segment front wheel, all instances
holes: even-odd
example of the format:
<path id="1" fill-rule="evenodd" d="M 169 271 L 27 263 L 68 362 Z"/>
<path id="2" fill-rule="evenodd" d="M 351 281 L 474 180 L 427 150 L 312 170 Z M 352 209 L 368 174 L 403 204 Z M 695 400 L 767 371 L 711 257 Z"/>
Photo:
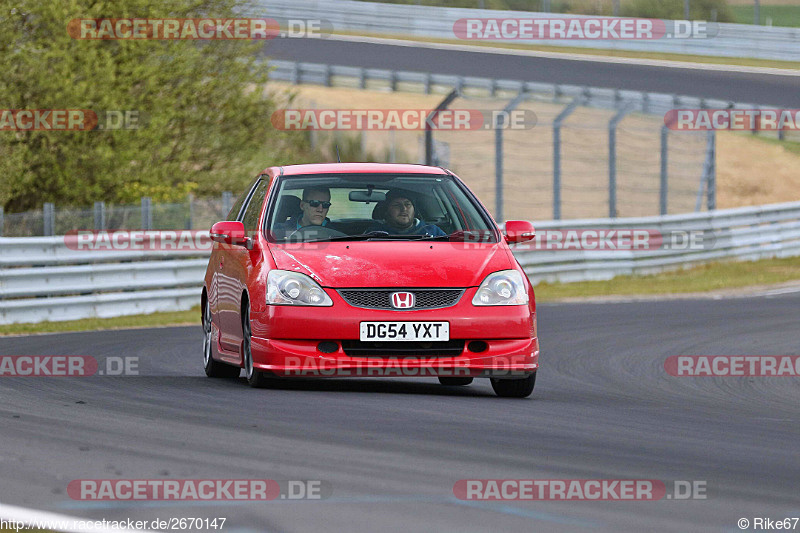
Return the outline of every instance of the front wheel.
<path id="1" fill-rule="evenodd" d="M 536 371 L 525 378 L 521 379 L 508 379 L 492 378 L 490 379 L 492 387 L 495 392 L 499 397 L 518 398 L 523 398 L 527 397 L 533 392 L 536 379 Z"/>
<path id="2" fill-rule="evenodd" d="M 211 312 L 208 304 L 206 304 L 203 313 L 202 325 L 204 334 L 203 343 L 203 349 L 204 369 L 207 376 L 213 378 L 235 378 L 240 376 L 240 368 L 220 362 L 214 360 L 212 356 L 212 345 L 213 341 Z"/>
<path id="3" fill-rule="evenodd" d="M 245 311 L 242 321 L 243 331 L 243 355 L 245 372 L 245 376 L 249 385 L 254 388 L 262 388 L 267 386 L 269 381 L 264 373 L 254 368 L 251 346 L 251 331 L 249 306 Z"/>

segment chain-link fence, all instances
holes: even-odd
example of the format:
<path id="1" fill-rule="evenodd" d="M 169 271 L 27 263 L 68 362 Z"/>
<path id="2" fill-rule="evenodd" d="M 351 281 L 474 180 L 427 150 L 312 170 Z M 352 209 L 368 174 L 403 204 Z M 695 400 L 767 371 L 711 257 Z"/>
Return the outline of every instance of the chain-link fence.
<path id="1" fill-rule="evenodd" d="M 87 229 L 98 230 L 141 229 L 149 230 L 200 229 L 208 230 L 213 223 L 223 219 L 231 209 L 233 196 L 229 193 L 225 193 L 219 198 L 195 198 L 190 195 L 182 203 L 153 203 L 150 198 L 142 198 L 138 205 L 114 205 L 96 202 L 92 208 L 79 208 L 59 207 L 52 203 L 44 204 L 43 209 L 18 213 L 4 213 L 0 207 L 0 237 L 18 237 L 66 234 L 70 231 Z"/>
<path id="2" fill-rule="evenodd" d="M 493 98 L 462 94 L 450 102 L 449 109 L 477 113 L 487 123 L 470 130 L 432 130 L 431 153 L 426 156 L 425 131 L 357 131 L 362 159 L 381 159 L 388 161 L 429 163 L 450 168 L 464 180 L 498 220 L 522 219 L 529 220 L 643 216 L 700 211 L 714 205 L 715 139 L 712 132 L 678 132 L 667 129 L 660 117 L 632 111 L 624 99 L 605 107 L 591 107 L 585 99 L 563 95 L 498 93 Z M 342 143 L 342 133 L 317 131 L 312 138 L 318 146 Z"/>

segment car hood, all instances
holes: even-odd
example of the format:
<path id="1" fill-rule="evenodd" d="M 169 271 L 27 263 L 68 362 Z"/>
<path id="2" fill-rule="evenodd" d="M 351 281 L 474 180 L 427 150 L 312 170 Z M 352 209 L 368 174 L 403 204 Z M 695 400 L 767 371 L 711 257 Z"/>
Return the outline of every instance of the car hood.
<path id="1" fill-rule="evenodd" d="M 272 245 L 270 249 L 277 269 L 301 272 L 309 275 L 323 286 L 337 288 L 376 287 L 462 287 L 477 286 L 491 272 L 513 268 L 508 252 L 500 243 L 409 242 L 382 242 L 370 241 L 366 242 L 328 242 L 287 245 Z"/>

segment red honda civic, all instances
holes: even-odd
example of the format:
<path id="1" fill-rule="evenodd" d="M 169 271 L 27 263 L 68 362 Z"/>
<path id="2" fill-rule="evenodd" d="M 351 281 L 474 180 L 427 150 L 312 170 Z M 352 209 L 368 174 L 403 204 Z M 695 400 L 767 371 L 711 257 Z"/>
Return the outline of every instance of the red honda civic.
<path id="1" fill-rule="evenodd" d="M 260 388 L 290 377 L 437 377 L 444 386 L 469 385 L 475 377 L 488 377 L 496 394 L 506 397 L 528 397 L 534 389 L 539 353 L 533 288 L 507 244 L 532 240 L 535 228 L 527 221 L 508 221 L 502 233 L 488 212 L 458 177 L 447 169 L 417 165 L 358 163 L 275 166 L 260 174 L 232 208 L 225 221 L 215 223 L 210 232 L 214 244 L 202 291 L 205 373 L 211 377 L 238 377 L 243 367 L 249 384 Z"/>

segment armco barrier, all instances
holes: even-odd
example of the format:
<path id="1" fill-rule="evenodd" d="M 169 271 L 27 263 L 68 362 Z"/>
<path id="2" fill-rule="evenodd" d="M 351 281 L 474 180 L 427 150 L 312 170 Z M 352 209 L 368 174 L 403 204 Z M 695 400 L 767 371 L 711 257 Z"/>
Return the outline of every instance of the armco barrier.
<path id="1" fill-rule="evenodd" d="M 100 318 L 189 309 L 199 304 L 200 289 L 208 261 L 208 250 L 166 250 L 152 251 L 130 250 L 75 250 L 74 238 L 70 247 L 63 236 L 49 237 L 0 238 L 0 324 L 61 321 L 95 317 Z M 197 232 L 208 241 L 207 232 Z"/>
<path id="2" fill-rule="evenodd" d="M 775 257 L 800 256 L 800 202 L 794 202 L 687 214 L 617 219 L 601 219 L 535 222 L 536 231 L 571 229 L 645 229 L 657 231 L 664 235 L 679 231 L 703 232 L 704 237 L 713 239 L 713 244 L 695 249 L 651 250 L 515 250 L 515 255 L 532 281 L 567 282 L 590 280 L 606 280 L 618 275 L 646 274 L 723 259 L 754 260 Z"/>
<path id="3" fill-rule="evenodd" d="M 249 15 L 289 19 L 324 20 L 332 25 L 334 32 L 348 31 L 393 36 L 423 37 L 456 40 L 452 25 L 461 18 L 585 18 L 579 15 L 490 10 L 365 2 L 350 0 L 257 0 L 248 10 Z M 519 40 L 513 42 L 568 47 L 684 54 L 725 57 L 740 57 L 792 61 L 796 61 L 800 55 L 800 28 L 771 27 L 742 24 L 720 23 L 718 34 L 707 38 L 640 40 Z M 467 44 L 475 44 L 471 41 L 461 41 Z"/>
<path id="4" fill-rule="evenodd" d="M 619 109 L 626 106 L 631 111 L 662 116 L 668 111 L 678 108 L 728 108 L 751 109 L 760 107 L 755 104 L 739 103 L 730 101 L 672 94 L 646 92 L 550 83 L 451 75 L 421 72 L 399 71 L 281 60 L 270 60 L 270 65 L 273 69 L 270 75 L 271 79 L 299 84 L 303 83 L 330 86 L 345 86 L 365 88 L 368 82 L 385 83 L 391 90 L 396 90 L 399 84 L 417 85 L 426 93 L 430 93 L 434 87 L 458 88 L 462 90 L 479 90 L 493 96 L 502 91 L 510 93 L 529 93 L 552 99 L 581 97 L 583 105 L 604 109 Z"/>
<path id="5" fill-rule="evenodd" d="M 199 304 L 201 287 L 208 256 L 207 252 L 78 251 L 69 249 L 61 237 L 35 237 L 31 238 L 0 238 L 0 324 L 67 320 L 94 317 L 109 317 L 165 311 L 185 310 Z M 578 229 L 587 230 L 647 229 L 665 234 L 677 231 L 701 231 L 707 236 L 713 234 L 713 245 L 705 248 L 691 249 L 621 251 L 617 250 L 553 250 L 516 248 L 515 253 L 532 282 L 557 281 L 565 282 L 611 278 L 617 275 L 650 273 L 715 260 L 733 258 L 744 260 L 800 255 L 800 202 L 655 217 L 534 222 L 537 231 Z"/>

